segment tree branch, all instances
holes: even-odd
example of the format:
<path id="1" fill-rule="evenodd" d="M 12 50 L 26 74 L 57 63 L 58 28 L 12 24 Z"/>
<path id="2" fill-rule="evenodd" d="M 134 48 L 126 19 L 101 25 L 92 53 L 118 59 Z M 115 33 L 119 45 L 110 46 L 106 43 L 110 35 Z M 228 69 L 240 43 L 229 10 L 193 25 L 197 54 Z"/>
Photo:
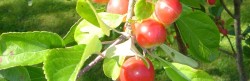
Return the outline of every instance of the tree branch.
<path id="1" fill-rule="evenodd" d="M 114 42 L 105 50 L 99 55 L 90 63 L 85 67 L 82 69 L 81 70 L 78 74 L 77 77 L 79 80 L 79 77 L 83 75 L 83 74 L 89 70 L 95 65 L 103 59 L 104 59 L 104 58 L 106 54 L 103 53 L 106 51 L 107 51 L 107 49 L 114 46 L 127 38 L 129 37 L 125 35 L 127 34 L 123 34 Z M 129 0 L 128 11 L 126 19 L 126 21 L 125 25 L 128 27 L 125 27 L 130 29 L 128 30 L 131 31 L 131 28 L 129 20 L 131 20 L 133 15 L 133 11 L 134 5 L 135 0 Z M 130 35 L 128 36 L 131 36 L 131 32 L 127 33 Z M 128 31 L 127 29 L 125 30 Z"/>
<path id="2" fill-rule="evenodd" d="M 125 39 L 127 38 L 122 35 L 113 43 L 105 50 L 99 55 L 90 63 L 85 67 L 78 73 L 77 78 L 78 78 L 83 75 L 83 74 L 89 70 L 95 65 L 103 59 L 104 59 L 105 55 L 104 52 L 106 52 L 108 48 L 112 47 L 119 43 Z"/>
<path id="3" fill-rule="evenodd" d="M 220 0 L 220 2 L 227 13 L 233 18 L 235 17 L 233 15 L 228 8 L 226 6 L 223 0 Z"/>
<path id="4" fill-rule="evenodd" d="M 100 42 L 103 44 L 111 44 L 115 42 L 114 40 L 112 41 L 106 41 Z"/>
<path id="5" fill-rule="evenodd" d="M 174 23 L 174 27 L 176 32 L 176 37 L 178 45 L 178 48 L 181 53 L 185 55 L 187 55 L 187 49 L 180 35 L 179 28 L 178 30 L 177 25 L 178 24 Z"/>
<path id="6" fill-rule="evenodd" d="M 126 31 L 124 32 L 127 32 L 131 37 L 131 29 L 132 31 L 130 20 L 131 20 L 133 16 L 133 12 L 134 4 L 135 0 L 129 0 L 128 11 L 126 19 L 125 27 L 126 25 Z"/>
<path id="7" fill-rule="evenodd" d="M 234 14 L 235 12 L 234 17 L 234 24 L 236 39 L 236 59 L 237 67 L 240 79 L 240 81 L 247 81 L 246 76 L 246 74 L 244 70 L 243 57 L 242 50 L 242 46 L 241 41 L 242 43 L 241 30 L 241 25 L 240 16 L 241 18 L 240 12 L 241 0 L 234 0 Z"/>

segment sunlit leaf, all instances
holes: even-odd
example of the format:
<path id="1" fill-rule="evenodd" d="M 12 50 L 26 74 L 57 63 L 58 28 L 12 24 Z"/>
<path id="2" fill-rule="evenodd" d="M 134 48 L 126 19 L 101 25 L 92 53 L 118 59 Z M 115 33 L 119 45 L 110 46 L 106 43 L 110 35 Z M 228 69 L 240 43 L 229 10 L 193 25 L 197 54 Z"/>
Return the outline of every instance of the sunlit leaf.
<path id="1" fill-rule="evenodd" d="M 135 15 L 138 19 L 143 19 L 147 18 L 151 16 L 154 10 L 154 5 L 152 3 L 148 2 L 145 1 L 147 0 L 138 0 L 135 5 L 134 9 Z"/>
<path id="2" fill-rule="evenodd" d="M 194 11 L 194 12 L 186 14 L 183 14 L 176 22 L 182 38 L 184 38 L 183 39 L 189 50 L 190 55 L 191 54 L 198 59 L 207 62 L 215 60 L 218 56 L 218 50 L 217 50 L 219 46 L 220 36 L 218 29 L 212 19 L 204 13 L 199 11 Z"/>
<path id="3" fill-rule="evenodd" d="M 114 14 L 105 12 L 101 12 L 97 14 L 100 16 L 101 20 L 103 20 L 104 23 L 108 26 L 112 28 L 115 28 L 119 26 L 123 21 L 123 20 L 126 16 L 127 15 Z"/>
<path id="4" fill-rule="evenodd" d="M 14 32 L 12 33 L 5 33 L 1 35 L 0 40 L 0 60 L 1 58 L 0 65 L 0 69 L 3 69 L 12 67 L 17 66 L 21 66 L 32 65 L 40 63 L 44 61 L 44 57 L 51 51 L 49 49 L 55 48 L 64 47 L 64 44 L 62 38 L 58 35 L 54 33 L 46 32 Z"/>
<path id="5" fill-rule="evenodd" d="M 104 35 L 104 34 L 101 29 L 93 25 L 87 21 L 85 20 L 84 20 L 80 22 L 77 27 L 75 31 L 74 37 L 76 42 L 79 44 L 86 44 L 91 41 L 94 36 L 98 36 L 98 38 L 103 37 Z"/>
<path id="6" fill-rule="evenodd" d="M 77 26 L 75 30 L 74 36 L 75 40 L 78 44 L 85 44 L 89 42 L 93 36 L 93 35 L 97 35 L 100 38 L 104 36 L 105 34 L 102 30 L 102 29 L 92 24 L 86 20 L 82 20 Z M 112 28 L 115 28 L 119 26 L 122 22 L 125 15 L 114 14 L 103 12 L 102 12 L 98 14 L 105 23 Z"/>
<path id="7" fill-rule="evenodd" d="M 120 44 L 114 46 L 107 49 L 108 50 L 103 53 L 107 55 L 105 56 L 109 58 L 111 57 L 118 56 L 135 56 L 137 52 L 135 51 L 138 51 L 134 49 L 135 47 L 133 43 L 132 44 L 132 39 L 130 39 Z"/>
<path id="8" fill-rule="evenodd" d="M 163 43 L 160 47 L 164 50 L 169 57 L 175 62 L 176 62 L 188 65 L 194 67 L 198 67 L 198 63 L 194 60 L 186 56 L 171 48 L 164 44 Z"/>
<path id="9" fill-rule="evenodd" d="M 101 51 L 102 46 L 100 41 L 99 41 L 97 36 L 94 36 L 92 40 L 85 45 L 80 45 L 72 47 L 63 48 L 57 49 L 52 50 L 50 54 L 46 57 L 46 59 L 44 63 L 44 67 L 46 77 L 48 81 L 75 81 L 78 73 L 86 60 L 93 54 Z"/>
<path id="10" fill-rule="evenodd" d="M 169 78 L 174 81 L 190 81 L 190 79 L 184 75 L 184 74 L 179 71 L 181 70 L 179 70 L 173 65 L 169 62 L 160 58 L 157 58 L 164 67 L 165 70 Z"/>
<path id="11" fill-rule="evenodd" d="M 204 71 L 200 70 L 194 69 L 192 67 L 185 65 L 184 65 L 177 63 L 172 63 L 180 72 L 181 70 L 181 74 L 182 73 L 186 76 L 192 81 L 214 81 L 212 77 Z"/>
<path id="12" fill-rule="evenodd" d="M 63 39 L 65 44 L 65 45 L 70 44 L 75 42 L 74 37 L 74 35 L 76 28 L 78 25 L 83 19 L 81 17 L 73 26 L 72 25 L 70 29 L 64 37 Z"/>
<path id="13" fill-rule="evenodd" d="M 96 26 L 101 28 L 105 35 L 109 36 L 110 34 L 110 27 L 107 26 L 101 19 L 98 15 L 95 9 L 92 4 L 89 0 L 78 0 L 76 8 L 77 13 L 83 18 L 92 24 Z"/>
<path id="14" fill-rule="evenodd" d="M 124 56 L 120 56 L 120 57 L 106 58 L 105 59 L 103 63 L 103 70 L 106 76 L 110 78 L 112 78 L 112 80 L 116 80 L 119 76 L 121 67 L 120 69 L 120 67 L 124 61 L 125 59 L 125 57 Z"/>

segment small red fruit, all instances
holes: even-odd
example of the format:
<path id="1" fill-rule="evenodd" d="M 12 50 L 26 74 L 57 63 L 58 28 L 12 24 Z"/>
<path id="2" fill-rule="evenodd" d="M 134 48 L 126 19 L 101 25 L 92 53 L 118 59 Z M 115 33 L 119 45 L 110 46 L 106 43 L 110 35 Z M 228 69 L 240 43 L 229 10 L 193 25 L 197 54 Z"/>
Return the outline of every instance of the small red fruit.
<path id="1" fill-rule="evenodd" d="M 227 29 L 222 29 L 221 32 L 223 35 L 223 36 L 227 36 L 228 32 Z"/>
<path id="2" fill-rule="evenodd" d="M 217 25 L 217 29 L 218 28 L 220 33 L 224 35 L 222 36 L 226 36 L 228 33 L 227 29 L 222 28 L 222 26 L 221 25 Z"/>
<path id="3" fill-rule="evenodd" d="M 158 0 L 156 4 L 155 5 L 155 15 L 159 21 L 163 23 L 168 26 L 168 25 L 172 24 L 175 20 L 177 20 L 180 15 L 182 11 L 182 6 L 180 2 L 178 1 L 180 0 Z"/>
<path id="4" fill-rule="evenodd" d="M 136 29 L 135 35 L 136 33 L 136 39 L 139 45 L 144 48 L 149 48 L 157 46 L 165 42 L 167 34 L 166 35 L 166 30 L 163 24 L 152 19 L 149 19 L 145 20 L 140 24 L 138 26 Z"/>
<path id="5" fill-rule="evenodd" d="M 110 1 L 108 0 L 91 0 L 95 3 L 102 4 L 106 4 Z"/>
<path id="6" fill-rule="evenodd" d="M 154 78 L 155 74 L 153 65 L 151 61 L 147 59 L 147 63 L 148 62 L 150 66 L 151 67 L 147 68 L 142 59 L 133 57 L 132 57 L 128 59 L 124 62 L 124 63 L 121 68 L 120 77 L 120 81 L 154 81 Z"/>
<path id="7" fill-rule="evenodd" d="M 219 31 L 221 34 L 223 29 L 222 26 L 220 24 L 216 24 L 218 29 L 219 29 Z"/>
<path id="8" fill-rule="evenodd" d="M 126 14 L 128 10 L 128 8 L 129 0 L 110 0 L 107 6 L 107 12 L 111 13 L 120 14 Z"/>
<path id="9" fill-rule="evenodd" d="M 213 5 L 215 5 L 216 1 L 217 0 L 207 0 L 207 3 L 212 6 Z"/>

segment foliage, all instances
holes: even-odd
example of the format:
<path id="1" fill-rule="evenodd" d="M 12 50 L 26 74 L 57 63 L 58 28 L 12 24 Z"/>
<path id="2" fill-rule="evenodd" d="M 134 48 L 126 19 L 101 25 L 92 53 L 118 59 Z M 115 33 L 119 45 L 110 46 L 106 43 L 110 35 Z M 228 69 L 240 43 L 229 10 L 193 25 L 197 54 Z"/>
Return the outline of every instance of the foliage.
<path id="1" fill-rule="evenodd" d="M 98 66 L 102 65 L 103 73 L 109 78 L 113 80 L 119 79 L 120 67 L 127 58 L 134 56 L 144 59 L 146 58 L 141 53 L 146 51 L 148 53 L 147 57 L 153 57 L 149 60 L 155 59 L 154 67 L 158 69 L 164 69 L 166 74 L 165 76 L 174 81 L 198 81 L 202 80 L 209 81 L 214 81 L 210 74 L 196 68 L 200 66 L 198 62 L 212 62 L 218 58 L 220 53 L 218 49 L 220 46 L 220 33 L 216 25 L 215 17 L 223 12 L 219 9 L 211 9 L 215 11 L 205 12 L 196 8 L 200 8 L 200 4 L 206 7 L 211 7 L 205 5 L 205 1 L 201 0 L 192 0 L 188 1 L 184 0 L 180 0 L 183 6 L 183 10 L 181 15 L 175 22 L 179 30 L 181 37 L 190 56 L 186 56 L 174 49 L 173 49 L 176 44 L 168 45 L 165 43 L 159 46 L 159 50 L 149 49 L 151 50 L 141 49 L 133 38 L 123 38 L 117 37 L 115 41 L 119 39 L 123 39 L 120 44 L 112 45 L 101 44 L 114 34 L 127 35 L 127 32 L 123 32 L 117 29 L 124 27 L 124 20 L 127 15 L 121 14 L 115 14 L 97 11 L 95 4 L 90 1 L 92 0 L 78 0 L 76 6 L 76 11 L 81 17 L 71 28 L 63 38 L 58 34 L 47 31 L 19 32 L 14 32 L 2 33 L 0 37 L 0 81 L 42 81 L 46 80 L 51 81 L 65 81 L 86 80 L 86 75 L 78 76 L 82 68 L 87 67 L 89 58 L 95 54 L 104 58 L 103 64 L 99 63 L 96 65 Z M 154 7 L 154 2 L 148 2 L 145 0 L 140 0 L 135 3 L 134 13 L 136 18 L 129 21 L 135 22 L 139 22 L 144 19 L 152 18 Z M 250 45 L 249 26 L 242 32 L 245 38 L 245 44 L 243 48 L 245 56 L 249 56 Z M 166 29 L 169 30 L 173 29 L 173 25 Z M 231 23 L 226 26 L 233 25 Z M 160 57 L 162 53 L 164 57 Z M 160 50 L 162 52 L 155 52 Z M 148 66 L 147 62 L 144 63 Z M 92 70 L 92 74 L 89 75 L 94 75 Z M 208 13 L 212 13 L 209 16 Z"/>

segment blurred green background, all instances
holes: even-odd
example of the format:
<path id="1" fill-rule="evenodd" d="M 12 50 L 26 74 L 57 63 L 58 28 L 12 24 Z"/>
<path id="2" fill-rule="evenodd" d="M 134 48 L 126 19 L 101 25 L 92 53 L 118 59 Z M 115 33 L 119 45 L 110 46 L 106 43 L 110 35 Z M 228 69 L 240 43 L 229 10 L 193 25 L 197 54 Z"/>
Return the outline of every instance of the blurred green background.
<path id="1" fill-rule="evenodd" d="M 16 32 L 35 31 L 48 31 L 55 32 L 62 36 L 67 33 L 67 32 L 71 26 L 72 25 L 81 17 L 76 13 L 75 8 L 76 4 L 76 0 L 66 1 L 68 0 L 32 0 L 32 5 L 28 5 L 30 0 L 0 0 L 0 33 L 7 32 Z"/>
<path id="2" fill-rule="evenodd" d="M 62 36 L 64 36 L 70 28 L 80 17 L 76 12 L 75 10 L 76 2 L 78 0 L 31 0 L 17 0 L 0 0 L 0 34 L 6 32 L 15 32 L 38 31 L 49 31 L 57 33 Z M 207 72 L 214 77 L 216 81 L 238 81 L 238 75 L 235 62 L 235 59 L 225 54 L 221 54 L 219 58 L 220 59 L 218 59 L 211 63 L 201 63 L 201 65 L 199 69 L 201 69 Z M 241 12 L 242 16 L 241 21 L 242 19 L 242 25 L 243 29 L 250 24 L 250 0 L 243 0 L 242 8 Z M 99 63 L 99 66 L 95 66 L 93 70 L 89 71 L 96 74 L 95 75 L 95 76 L 86 75 L 91 79 L 90 81 L 106 81 L 102 78 L 99 80 L 95 77 L 105 77 L 102 73 L 101 65 Z M 222 48 L 230 52 L 231 52 L 231 50 L 228 41 L 224 38 L 223 37 L 221 44 L 220 44 Z M 248 57 L 244 57 L 244 62 L 245 68 L 249 78 L 250 68 L 250 60 Z M 162 71 L 157 71 L 156 78 L 161 81 L 162 80 L 166 80 L 166 74 L 161 72 Z M 231 11 L 232 9 L 233 11 L 233 6 L 232 1 L 234 0 L 224 0 Z M 222 19 L 227 20 L 230 18 L 224 10 L 223 12 Z M 102 10 L 106 8 L 101 5 L 98 9 Z M 233 42 L 234 40 L 234 36 L 230 36 Z M 99 70 L 98 73 L 95 73 L 97 69 Z M 101 74 L 101 76 L 97 75 Z"/>

